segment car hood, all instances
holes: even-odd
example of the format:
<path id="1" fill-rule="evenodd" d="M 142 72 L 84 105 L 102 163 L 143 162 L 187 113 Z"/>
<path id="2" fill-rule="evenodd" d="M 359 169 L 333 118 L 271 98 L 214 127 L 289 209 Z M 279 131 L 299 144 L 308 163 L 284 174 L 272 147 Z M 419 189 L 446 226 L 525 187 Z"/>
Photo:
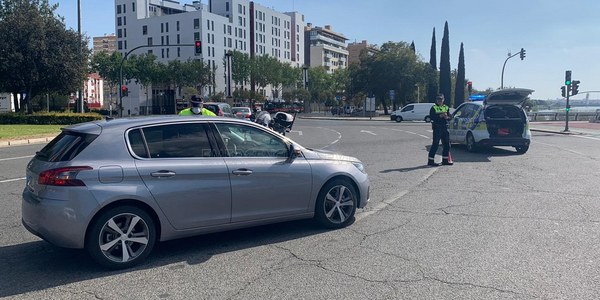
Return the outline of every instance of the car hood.
<path id="1" fill-rule="evenodd" d="M 354 162 L 360 162 L 360 160 L 354 157 L 344 155 L 329 151 L 325 150 L 309 149 L 307 147 L 308 153 L 305 153 L 305 157 L 314 159 L 331 160 L 343 161 Z"/>
<path id="2" fill-rule="evenodd" d="M 496 105 L 500 104 L 511 105 L 522 105 L 523 103 L 534 90 L 522 88 L 509 88 L 507 89 L 503 89 L 493 92 L 484 99 L 484 104 L 489 105 Z"/>

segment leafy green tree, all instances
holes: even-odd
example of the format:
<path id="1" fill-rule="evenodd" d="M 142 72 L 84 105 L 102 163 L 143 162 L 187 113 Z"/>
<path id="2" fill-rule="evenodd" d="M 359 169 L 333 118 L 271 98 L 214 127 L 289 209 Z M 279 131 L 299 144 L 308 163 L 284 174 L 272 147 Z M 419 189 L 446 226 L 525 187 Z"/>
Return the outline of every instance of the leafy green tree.
<path id="1" fill-rule="evenodd" d="M 60 92 L 64 94 L 74 91 L 81 86 L 88 73 L 87 64 L 87 58 L 90 52 L 87 48 L 87 39 L 83 38 L 76 32 L 72 30 L 67 30 L 63 19 L 55 15 L 56 5 L 50 5 L 47 0 L 5 0 L 0 2 L 0 89 L 8 91 L 14 94 L 25 93 L 26 97 L 22 98 L 20 103 L 15 103 L 21 112 L 33 113 L 30 100 L 37 95 L 44 93 Z"/>
<path id="2" fill-rule="evenodd" d="M 442 40 L 441 50 L 440 69 L 440 78 L 439 82 L 440 86 L 440 91 L 444 96 L 448 105 L 450 105 L 452 101 L 451 94 L 451 88 L 452 90 L 451 81 L 450 53 L 449 44 L 449 36 L 448 23 L 446 20 L 444 28 L 444 34 Z"/>
<path id="3" fill-rule="evenodd" d="M 465 98 L 465 71 L 464 54 L 464 50 L 463 43 L 461 43 L 459 55 L 459 60 L 457 74 L 456 79 L 455 92 L 454 103 L 454 107 L 457 107 L 464 102 Z"/>

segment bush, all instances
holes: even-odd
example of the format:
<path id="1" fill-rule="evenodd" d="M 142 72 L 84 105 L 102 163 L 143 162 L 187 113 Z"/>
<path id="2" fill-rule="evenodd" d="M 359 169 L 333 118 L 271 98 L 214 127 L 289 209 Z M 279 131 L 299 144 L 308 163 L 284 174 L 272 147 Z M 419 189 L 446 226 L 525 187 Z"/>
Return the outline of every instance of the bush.
<path id="1" fill-rule="evenodd" d="M 54 113 L 43 112 L 41 113 L 35 113 L 30 115 L 19 113 L 10 113 L 0 114 L 0 124 L 19 124 L 42 125 L 68 125 L 98 120 L 102 120 L 102 116 L 96 113 L 86 113 L 82 114 L 78 113 L 60 113 L 52 112 Z"/>

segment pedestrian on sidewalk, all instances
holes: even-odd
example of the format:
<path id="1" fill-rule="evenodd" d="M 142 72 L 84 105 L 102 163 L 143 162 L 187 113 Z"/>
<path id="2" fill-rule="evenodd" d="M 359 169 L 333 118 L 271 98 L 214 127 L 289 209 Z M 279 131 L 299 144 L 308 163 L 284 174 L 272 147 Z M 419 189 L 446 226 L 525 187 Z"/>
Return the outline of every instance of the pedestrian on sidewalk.
<path id="1" fill-rule="evenodd" d="M 450 147 L 448 125 L 450 118 L 448 106 L 444 104 L 444 94 L 439 94 L 436 98 L 436 102 L 430 110 L 429 114 L 432 124 L 433 135 L 431 147 L 428 156 L 428 166 L 439 166 L 439 164 L 435 162 L 435 156 L 439 146 L 440 140 L 441 140 L 443 148 L 442 155 L 442 165 L 454 165 L 450 155 Z"/>

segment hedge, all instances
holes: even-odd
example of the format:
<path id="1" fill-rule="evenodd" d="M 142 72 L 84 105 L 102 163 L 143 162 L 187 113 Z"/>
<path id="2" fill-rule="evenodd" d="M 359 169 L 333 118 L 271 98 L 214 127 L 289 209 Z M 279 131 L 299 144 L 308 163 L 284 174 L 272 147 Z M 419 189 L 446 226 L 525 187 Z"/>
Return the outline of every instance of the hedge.
<path id="1" fill-rule="evenodd" d="M 43 125 L 68 125 L 104 119 L 102 115 L 95 113 L 35 113 L 30 115 L 19 113 L 5 113 L 0 115 L 0 124 L 20 124 Z"/>

